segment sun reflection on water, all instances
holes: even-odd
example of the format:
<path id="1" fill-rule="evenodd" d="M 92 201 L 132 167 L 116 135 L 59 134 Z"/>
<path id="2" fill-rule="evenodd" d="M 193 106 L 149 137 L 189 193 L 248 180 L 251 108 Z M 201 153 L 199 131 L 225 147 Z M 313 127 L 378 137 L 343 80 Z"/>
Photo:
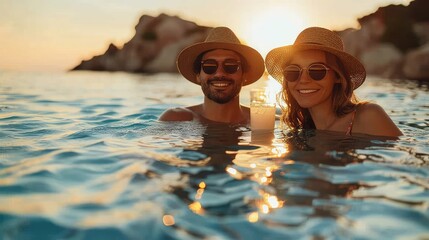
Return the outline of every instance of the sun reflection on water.
<path id="1" fill-rule="evenodd" d="M 259 213 L 257 212 L 253 212 L 247 215 L 249 216 L 247 217 L 249 222 L 254 223 L 258 221 L 259 219 Z"/>
<path id="2" fill-rule="evenodd" d="M 189 209 L 192 211 L 197 214 L 203 214 L 204 212 L 204 210 L 200 202 L 198 201 L 194 201 L 194 202 L 188 205 Z M 206 187 L 206 183 L 202 181 L 198 184 L 199 188 L 196 192 L 195 197 L 196 200 L 200 200 L 201 199 L 203 194 Z"/>
<path id="3" fill-rule="evenodd" d="M 167 226 L 171 226 L 175 224 L 175 221 L 173 216 L 171 215 L 164 215 L 162 219 L 164 225 Z"/>
<path id="4" fill-rule="evenodd" d="M 262 199 L 256 203 L 261 212 L 265 214 L 267 214 L 273 209 L 277 209 L 283 207 L 285 201 L 281 200 L 279 200 L 277 196 L 261 191 L 260 195 L 261 193 Z"/>
<path id="5" fill-rule="evenodd" d="M 194 202 L 190 204 L 189 205 L 189 209 L 195 213 L 198 214 L 202 214 L 204 213 L 204 209 L 202 207 L 201 203 L 197 201 L 195 202 Z"/>

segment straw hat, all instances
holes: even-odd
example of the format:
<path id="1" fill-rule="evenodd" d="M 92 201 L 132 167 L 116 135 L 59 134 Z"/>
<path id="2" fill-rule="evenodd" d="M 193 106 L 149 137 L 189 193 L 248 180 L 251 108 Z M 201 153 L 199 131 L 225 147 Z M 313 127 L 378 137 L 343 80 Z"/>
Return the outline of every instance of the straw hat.
<path id="1" fill-rule="evenodd" d="M 366 75 L 365 68 L 359 60 L 351 55 L 345 52 L 343 42 L 339 35 L 327 29 L 316 27 L 311 27 L 302 31 L 298 36 L 293 45 L 284 46 L 271 50 L 267 55 L 265 61 L 268 73 L 274 77 L 278 82 L 282 83 L 284 78 L 283 74 L 283 70 L 288 63 L 295 52 L 305 50 L 321 50 L 335 55 L 342 63 L 346 71 L 345 76 L 348 76 L 353 85 L 353 89 L 357 88 L 364 82 Z"/>
<path id="2" fill-rule="evenodd" d="M 262 75 L 265 69 L 263 58 L 256 50 L 248 46 L 242 44 L 233 32 L 228 27 L 218 27 L 211 30 L 204 42 L 197 43 L 186 48 L 179 53 L 177 60 L 177 67 L 180 73 L 187 79 L 195 84 L 199 84 L 197 81 L 193 66 L 196 59 L 201 53 L 211 50 L 218 49 L 224 49 L 236 52 L 244 58 L 246 62 L 246 78 L 243 85 L 248 85 L 258 80 Z"/>

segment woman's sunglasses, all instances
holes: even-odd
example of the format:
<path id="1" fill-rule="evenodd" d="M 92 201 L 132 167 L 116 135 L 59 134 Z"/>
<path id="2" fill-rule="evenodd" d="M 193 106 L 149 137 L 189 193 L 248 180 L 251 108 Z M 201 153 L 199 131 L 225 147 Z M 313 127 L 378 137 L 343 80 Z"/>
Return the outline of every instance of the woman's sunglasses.
<path id="1" fill-rule="evenodd" d="M 226 60 L 222 62 L 222 66 L 225 73 L 229 74 L 233 74 L 235 73 L 239 70 L 241 65 L 240 61 L 235 60 L 231 59 L 226 59 Z M 216 73 L 216 72 L 218 68 L 219 64 L 216 60 L 212 59 L 208 59 L 201 61 L 201 67 L 204 72 L 205 73 L 210 75 Z"/>
<path id="2" fill-rule="evenodd" d="M 287 66 L 283 72 L 284 72 L 284 77 L 287 81 L 292 82 L 294 82 L 298 80 L 301 76 L 303 69 L 307 70 L 307 72 L 311 79 L 318 81 L 323 79 L 326 75 L 329 70 L 332 70 L 323 64 L 317 63 L 313 63 L 315 64 L 311 64 L 308 68 L 302 68 L 296 65 L 291 65 Z"/>

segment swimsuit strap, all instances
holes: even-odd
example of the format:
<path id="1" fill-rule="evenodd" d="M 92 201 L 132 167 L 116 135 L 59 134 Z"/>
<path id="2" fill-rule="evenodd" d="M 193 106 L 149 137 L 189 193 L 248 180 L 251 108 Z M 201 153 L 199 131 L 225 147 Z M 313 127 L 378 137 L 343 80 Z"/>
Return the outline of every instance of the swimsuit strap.
<path id="1" fill-rule="evenodd" d="M 351 136 L 352 129 L 354 121 L 354 120 L 356 113 L 357 109 L 355 109 L 352 114 L 352 118 L 347 129 L 346 134 L 346 135 Z"/>

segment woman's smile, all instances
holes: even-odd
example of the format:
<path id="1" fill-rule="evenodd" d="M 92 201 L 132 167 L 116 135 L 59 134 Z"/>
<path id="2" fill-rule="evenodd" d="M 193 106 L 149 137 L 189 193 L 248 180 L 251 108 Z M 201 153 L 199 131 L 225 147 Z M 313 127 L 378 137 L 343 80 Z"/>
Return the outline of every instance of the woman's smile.
<path id="1" fill-rule="evenodd" d="M 299 89 L 301 90 L 296 90 L 301 94 L 309 94 L 314 93 L 320 90 L 316 89 Z"/>

